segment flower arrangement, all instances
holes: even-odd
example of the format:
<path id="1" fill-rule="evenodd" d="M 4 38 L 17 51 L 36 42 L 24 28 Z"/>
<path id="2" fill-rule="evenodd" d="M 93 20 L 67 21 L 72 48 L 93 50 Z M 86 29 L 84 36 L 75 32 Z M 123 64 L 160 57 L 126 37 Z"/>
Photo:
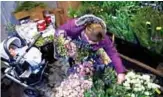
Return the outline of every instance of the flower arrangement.
<path id="1" fill-rule="evenodd" d="M 93 66 L 92 62 L 88 61 L 90 62 L 84 61 L 86 62 L 76 64 L 74 67 L 70 68 L 69 72 L 70 70 L 70 73 L 76 73 L 80 76 L 85 77 L 91 77 L 93 74 L 94 69 Z"/>
<path id="2" fill-rule="evenodd" d="M 123 85 L 127 91 L 128 92 L 127 96 L 128 95 L 132 97 L 153 97 L 156 93 L 156 92 L 160 93 L 158 89 L 160 88 L 160 86 L 154 83 L 152 82 L 154 81 L 152 81 L 150 76 L 146 74 L 142 74 L 141 76 L 141 74 L 137 74 L 132 71 L 130 72 L 128 72 L 126 76 L 126 80 L 123 84 Z"/>
<path id="3" fill-rule="evenodd" d="M 54 44 L 56 49 L 57 55 L 64 57 L 67 55 L 67 50 L 65 48 L 65 43 L 67 42 L 63 35 L 58 35 L 60 36 L 54 36 Z"/>
<path id="4" fill-rule="evenodd" d="M 159 95 L 160 91 L 159 90 L 160 86 L 154 83 L 150 76 L 146 74 L 139 74 L 132 71 L 128 72 L 126 75 L 126 81 L 121 85 L 117 84 L 116 81 L 116 74 L 114 70 L 110 68 L 106 68 L 104 74 L 98 75 L 95 74 L 93 77 L 93 83 L 92 88 L 86 91 L 85 92 L 85 97 L 95 97 L 93 96 L 102 97 L 153 97 L 158 93 Z"/>
<path id="5" fill-rule="evenodd" d="M 59 56 L 66 57 L 64 56 L 72 57 L 75 61 L 76 63 L 84 61 L 84 59 L 88 58 L 87 57 L 92 55 L 94 53 L 90 52 L 91 48 L 89 45 L 84 42 L 77 40 L 71 40 L 70 38 L 66 37 L 64 37 L 64 34 L 62 34 L 54 37 L 54 41 L 56 49 L 57 52 Z"/>
<path id="6" fill-rule="evenodd" d="M 84 97 L 84 91 L 91 88 L 92 84 L 92 83 L 91 79 L 87 80 L 84 79 L 79 76 L 80 75 L 74 74 L 70 74 L 72 75 L 68 75 L 70 76 L 62 82 L 60 86 L 56 88 L 56 93 L 55 97 Z"/>

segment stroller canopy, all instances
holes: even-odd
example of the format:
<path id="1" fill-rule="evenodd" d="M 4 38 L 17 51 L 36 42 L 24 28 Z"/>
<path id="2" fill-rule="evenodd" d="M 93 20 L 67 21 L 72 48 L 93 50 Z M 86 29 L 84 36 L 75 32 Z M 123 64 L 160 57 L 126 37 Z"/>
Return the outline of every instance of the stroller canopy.
<path id="1" fill-rule="evenodd" d="M 15 37 L 9 37 L 3 41 L 0 45 L 0 48 L 1 52 L 0 53 L 0 57 L 6 59 L 6 60 L 10 60 L 10 56 L 11 56 L 9 52 L 9 49 L 10 45 L 14 45 L 15 47 L 19 48 L 23 45 L 21 45 L 21 40 L 19 38 Z"/>

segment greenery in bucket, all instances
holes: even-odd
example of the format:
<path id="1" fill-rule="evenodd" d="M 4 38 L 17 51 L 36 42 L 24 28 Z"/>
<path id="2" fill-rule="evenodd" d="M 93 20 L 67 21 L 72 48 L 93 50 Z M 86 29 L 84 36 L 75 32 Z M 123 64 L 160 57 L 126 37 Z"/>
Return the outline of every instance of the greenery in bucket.
<path id="1" fill-rule="evenodd" d="M 43 7 L 43 8 L 46 7 L 46 4 L 41 2 L 27 1 L 23 1 L 25 2 L 18 1 L 17 6 L 14 12 L 15 13 L 22 11 L 29 11 L 29 10 L 38 6 Z"/>

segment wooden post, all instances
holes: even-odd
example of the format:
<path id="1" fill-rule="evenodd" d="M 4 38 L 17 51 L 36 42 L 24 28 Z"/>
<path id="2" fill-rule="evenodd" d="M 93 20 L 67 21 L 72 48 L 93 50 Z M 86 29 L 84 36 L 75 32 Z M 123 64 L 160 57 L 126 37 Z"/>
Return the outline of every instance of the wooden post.
<path id="1" fill-rule="evenodd" d="M 145 69 L 150 71 L 155 74 L 160 76 L 163 77 L 163 73 L 145 64 L 141 62 L 134 59 L 128 57 L 122 54 L 120 54 L 121 57 L 126 60 L 135 64 L 136 65 L 137 65 Z"/>
<path id="2" fill-rule="evenodd" d="M 77 10 L 80 5 L 81 2 L 79 1 L 57 1 L 57 7 L 63 9 L 64 13 L 64 17 L 61 19 L 63 19 L 63 23 L 65 23 L 68 19 L 69 21 L 68 12 L 68 11 L 70 7 L 76 9 Z"/>

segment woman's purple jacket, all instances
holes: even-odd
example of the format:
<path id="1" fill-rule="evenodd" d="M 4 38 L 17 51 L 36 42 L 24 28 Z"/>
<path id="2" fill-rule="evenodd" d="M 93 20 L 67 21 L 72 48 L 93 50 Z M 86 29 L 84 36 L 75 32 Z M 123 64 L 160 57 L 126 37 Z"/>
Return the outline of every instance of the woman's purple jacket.
<path id="1" fill-rule="evenodd" d="M 121 73 L 125 72 L 125 68 L 124 67 L 117 51 L 113 44 L 107 35 L 105 35 L 105 38 L 97 44 L 91 46 L 93 46 L 93 49 L 98 50 L 99 48 L 103 48 L 111 59 L 113 64 L 114 64 L 115 69 L 118 74 Z M 79 38 L 77 37 L 80 36 L 82 31 L 86 28 L 85 27 L 84 25 L 82 26 L 76 26 L 75 23 L 75 19 L 71 19 L 73 20 L 70 20 L 66 23 L 61 26 L 60 28 L 59 26 L 59 30 L 64 30 L 68 36 L 72 38 L 73 39 Z"/>

